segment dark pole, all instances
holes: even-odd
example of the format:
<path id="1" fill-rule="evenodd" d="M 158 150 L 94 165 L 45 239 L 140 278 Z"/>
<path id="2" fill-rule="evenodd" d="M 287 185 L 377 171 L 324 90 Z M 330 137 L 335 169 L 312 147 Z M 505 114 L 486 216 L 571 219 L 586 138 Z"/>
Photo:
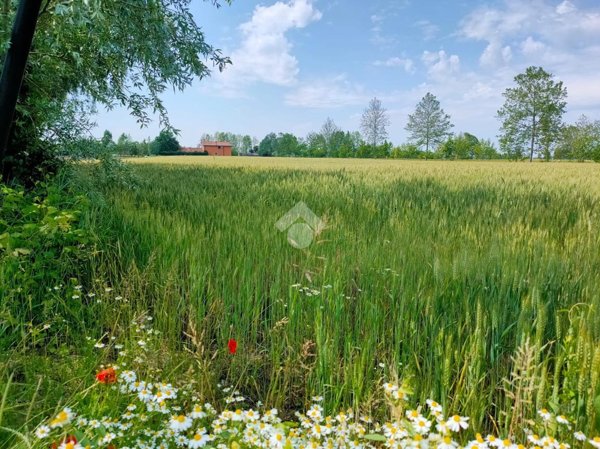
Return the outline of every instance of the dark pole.
<path id="1" fill-rule="evenodd" d="M 6 154 L 10 130 L 29 54 L 37 22 L 42 0 L 20 0 L 12 31 L 10 46 L 6 55 L 0 81 L 0 166 Z"/>

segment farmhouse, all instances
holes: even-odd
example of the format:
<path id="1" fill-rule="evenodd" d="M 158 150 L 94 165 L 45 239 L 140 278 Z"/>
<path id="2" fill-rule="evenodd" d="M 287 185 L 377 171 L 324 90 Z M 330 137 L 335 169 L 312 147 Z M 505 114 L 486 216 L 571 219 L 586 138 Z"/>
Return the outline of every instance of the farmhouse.
<path id="1" fill-rule="evenodd" d="M 210 155 L 221 156 L 232 156 L 232 144 L 228 142 L 222 141 L 221 142 L 217 141 L 206 141 L 202 143 L 202 150 Z"/>
<path id="2" fill-rule="evenodd" d="M 220 141 L 204 141 L 200 148 L 190 147 L 182 147 L 180 151 L 184 153 L 199 153 L 201 152 L 208 153 L 208 155 L 219 156 L 232 156 L 232 144 L 228 142 Z"/>

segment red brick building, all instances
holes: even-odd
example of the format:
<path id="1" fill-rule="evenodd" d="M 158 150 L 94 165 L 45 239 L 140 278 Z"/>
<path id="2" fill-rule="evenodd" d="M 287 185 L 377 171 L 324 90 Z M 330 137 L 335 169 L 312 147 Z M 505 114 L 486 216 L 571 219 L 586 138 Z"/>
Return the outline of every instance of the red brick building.
<path id="1" fill-rule="evenodd" d="M 228 142 L 223 142 L 205 141 L 200 148 L 186 147 L 181 147 L 181 152 L 186 153 L 192 153 L 205 152 L 209 155 L 216 156 L 232 156 L 232 144 Z"/>

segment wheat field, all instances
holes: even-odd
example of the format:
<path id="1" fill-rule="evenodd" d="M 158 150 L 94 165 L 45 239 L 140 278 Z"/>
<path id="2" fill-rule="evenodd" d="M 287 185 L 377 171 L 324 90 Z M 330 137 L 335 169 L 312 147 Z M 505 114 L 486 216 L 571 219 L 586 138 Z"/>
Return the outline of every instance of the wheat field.
<path id="1" fill-rule="evenodd" d="M 378 407 L 375 388 L 385 378 L 398 378 L 409 384 L 417 400 L 436 397 L 444 406 L 472 416 L 474 426 L 505 431 L 538 408 L 550 406 L 595 429 L 600 413 L 600 165 L 563 163 L 457 162 L 269 158 L 159 157 L 130 160 L 141 185 L 135 190 L 110 192 L 105 206 L 97 208 L 88 220 L 112 230 L 97 269 L 111 276 L 115 289 L 130 299 L 131 313 L 150 311 L 166 347 L 191 353 L 210 381 L 228 380 L 250 397 L 286 410 L 302 407 L 313 394 L 323 394 L 327 407 Z M 311 244 L 302 250 L 294 247 L 275 223 L 300 201 L 320 219 Z M 222 348 L 233 337 L 240 345 L 233 359 Z"/>

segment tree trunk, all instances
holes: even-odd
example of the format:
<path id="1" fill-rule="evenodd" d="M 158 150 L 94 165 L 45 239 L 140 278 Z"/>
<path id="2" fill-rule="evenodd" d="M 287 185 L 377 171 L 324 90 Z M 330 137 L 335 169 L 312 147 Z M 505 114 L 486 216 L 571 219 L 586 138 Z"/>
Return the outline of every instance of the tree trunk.
<path id="1" fill-rule="evenodd" d="M 530 162 L 534 161 L 533 160 L 534 147 L 536 132 L 536 119 L 535 114 L 533 117 L 532 130 L 530 148 Z"/>
<path id="2" fill-rule="evenodd" d="M 11 43 L 6 55 L 0 81 L 0 164 L 4 176 L 4 162 L 6 155 L 13 118 L 22 83 L 29 54 L 34 35 L 42 0 L 20 0 L 11 35 Z"/>

